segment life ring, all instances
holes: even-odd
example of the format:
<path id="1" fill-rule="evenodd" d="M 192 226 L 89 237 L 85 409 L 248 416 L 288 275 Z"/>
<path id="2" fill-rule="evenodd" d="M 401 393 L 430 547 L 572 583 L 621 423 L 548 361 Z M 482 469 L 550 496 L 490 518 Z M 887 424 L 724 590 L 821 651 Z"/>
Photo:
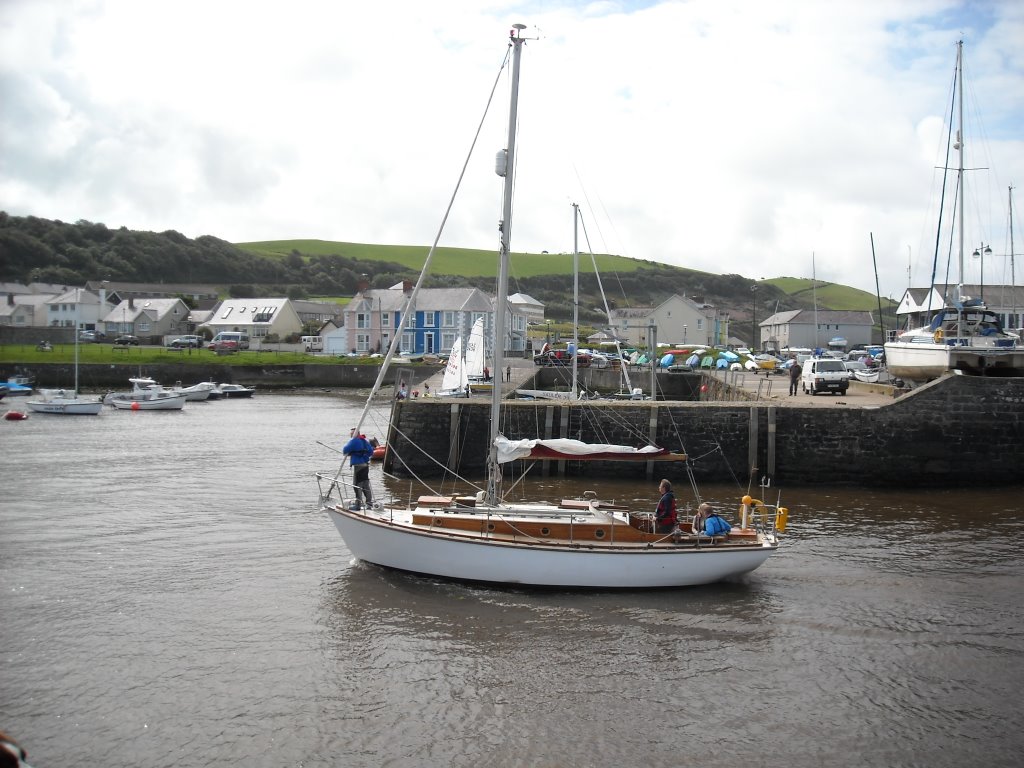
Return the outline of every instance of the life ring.
<path id="1" fill-rule="evenodd" d="M 934 341 L 937 343 L 942 343 L 944 339 L 944 331 L 941 327 L 934 332 Z"/>

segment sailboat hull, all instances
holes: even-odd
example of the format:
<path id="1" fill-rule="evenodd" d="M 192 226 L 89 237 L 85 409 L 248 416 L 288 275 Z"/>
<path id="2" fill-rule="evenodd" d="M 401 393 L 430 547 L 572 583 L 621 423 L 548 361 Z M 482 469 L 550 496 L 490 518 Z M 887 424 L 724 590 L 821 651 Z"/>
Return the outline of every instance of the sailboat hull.
<path id="1" fill-rule="evenodd" d="M 885 344 L 886 365 L 890 376 L 911 381 L 929 381 L 956 370 L 966 373 L 981 375 L 1024 375 L 1024 348 L 1017 346 L 997 346 L 993 344 L 982 346 L 976 342 L 959 345 L 939 344 L 921 335 L 905 334 L 899 340 Z"/>
<path id="2" fill-rule="evenodd" d="M 66 415 L 98 415 L 104 406 L 101 400 L 83 400 L 75 398 L 64 398 L 58 397 L 51 399 L 26 402 L 26 406 L 33 412 Z"/>
<path id="3" fill-rule="evenodd" d="M 711 583 L 750 572 L 761 566 L 777 548 L 777 544 L 764 540 L 752 546 L 733 549 L 718 546 L 610 544 L 552 544 L 517 542 L 418 529 L 404 523 L 396 511 L 395 518 L 368 515 L 338 507 L 328 509 L 330 517 L 353 555 L 362 561 L 409 572 L 464 581 L 543 587 L 626 589 L 691 586 Z"/>

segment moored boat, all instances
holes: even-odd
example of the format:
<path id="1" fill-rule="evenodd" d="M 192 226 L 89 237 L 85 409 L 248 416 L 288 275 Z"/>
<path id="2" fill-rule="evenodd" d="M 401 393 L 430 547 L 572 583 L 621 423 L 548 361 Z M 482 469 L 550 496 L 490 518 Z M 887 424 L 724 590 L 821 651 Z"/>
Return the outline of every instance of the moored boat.
<path id="1" fill-rule="evenodd" d="M 98 415 L 102 410 L 104 403 L 99 397 L 83 398 L 74 391 L 66 390 L 40 389 L 37 393 L 38 397 L 25 402 L 26 407 L 34 412 L 41 413 L 67 415 Z"/>
<path id="2" fill-rule="evenodd" d="M 255 388 L 249 388 L 236 384 L 222 384 L 218 384 L 218 388 L 223 398 L 251 398 L 255 392 Z"/>
<path id="3" fill-rule="evenodd" d="M 884 345 L 886 365 L 890 376 L 911 384 L 926 382 L 953 372 L 971 375 L 1024 375 L 1024 347 L 1019 336 L 1004 329 L 998 315 L 986 307 L 982 299 L 969 296 L 964 288 L 965 233 L 964 205 L 965 147 L 963 77 L 963 42 L 958 40 L 954 105 L 959 108 L 958 129 L 949 143 L 958 153 L 956 185 L 956 206 L 951 217 L 958 237 L 958 284 L 942 296 L 946 305 L 929 317 L 927 324 L 900 332 Z"/>
<path id="4" fill-rule="evenodd" d="M 165 390 L 160 389 L 152 392 L 150 397 L 142 399 L 131 399 L 113 398 L 109 402 L 115 409 L 137 411 L 153 411 L 182 410 L 186 401 L 186 396 L 181 394 L 173 394 Z"/>

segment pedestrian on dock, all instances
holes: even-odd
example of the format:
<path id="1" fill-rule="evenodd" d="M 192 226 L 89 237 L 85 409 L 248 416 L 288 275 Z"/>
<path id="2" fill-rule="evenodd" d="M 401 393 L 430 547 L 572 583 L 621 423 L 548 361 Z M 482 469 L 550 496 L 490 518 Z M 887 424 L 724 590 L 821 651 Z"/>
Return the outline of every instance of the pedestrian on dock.
<path id="1" fill-rule="evenodd" d="M 794 397 L 798 392 L 798 387 L 801 379 L 802 369 L 797 358 L 792 356 L 789 371 L 790 382 L 789 391 L 789 395 Z"/>
<path id="2" fill-rule="evenodd" d="M 506 367 L 506 381 L 509 382 L 511 381 L 511 367 L 510 365 Z"/>

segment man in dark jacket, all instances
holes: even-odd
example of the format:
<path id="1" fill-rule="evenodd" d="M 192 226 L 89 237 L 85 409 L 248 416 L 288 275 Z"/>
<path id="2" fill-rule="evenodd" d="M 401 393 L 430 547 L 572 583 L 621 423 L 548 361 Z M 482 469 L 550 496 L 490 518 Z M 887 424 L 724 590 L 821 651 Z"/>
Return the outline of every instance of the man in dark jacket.
<path id="1" fill-rule="evenodd" d="M 790 396 L 796 395 L 798 393 L 798 389 L 802 373 L 802 369 L 796 357 L 794 357 L 789 368 L 790 383 L 789 392 Z"/>
<path id="2" fill-rule="evenodd" d="M 357 510 L 361 508 L 364 498 L 367 508 L 372 504 L 372 494 L 369 479 L 369 462 L 373 452 L 373 447 L 365 437 L 357 432 L 355 427 L 351 431 L 351 438 L 343 449 L 343 453 L 348 457 L 354 473 L 354 488 L 356 496 L 356 503 L 352 508 Z"/>

